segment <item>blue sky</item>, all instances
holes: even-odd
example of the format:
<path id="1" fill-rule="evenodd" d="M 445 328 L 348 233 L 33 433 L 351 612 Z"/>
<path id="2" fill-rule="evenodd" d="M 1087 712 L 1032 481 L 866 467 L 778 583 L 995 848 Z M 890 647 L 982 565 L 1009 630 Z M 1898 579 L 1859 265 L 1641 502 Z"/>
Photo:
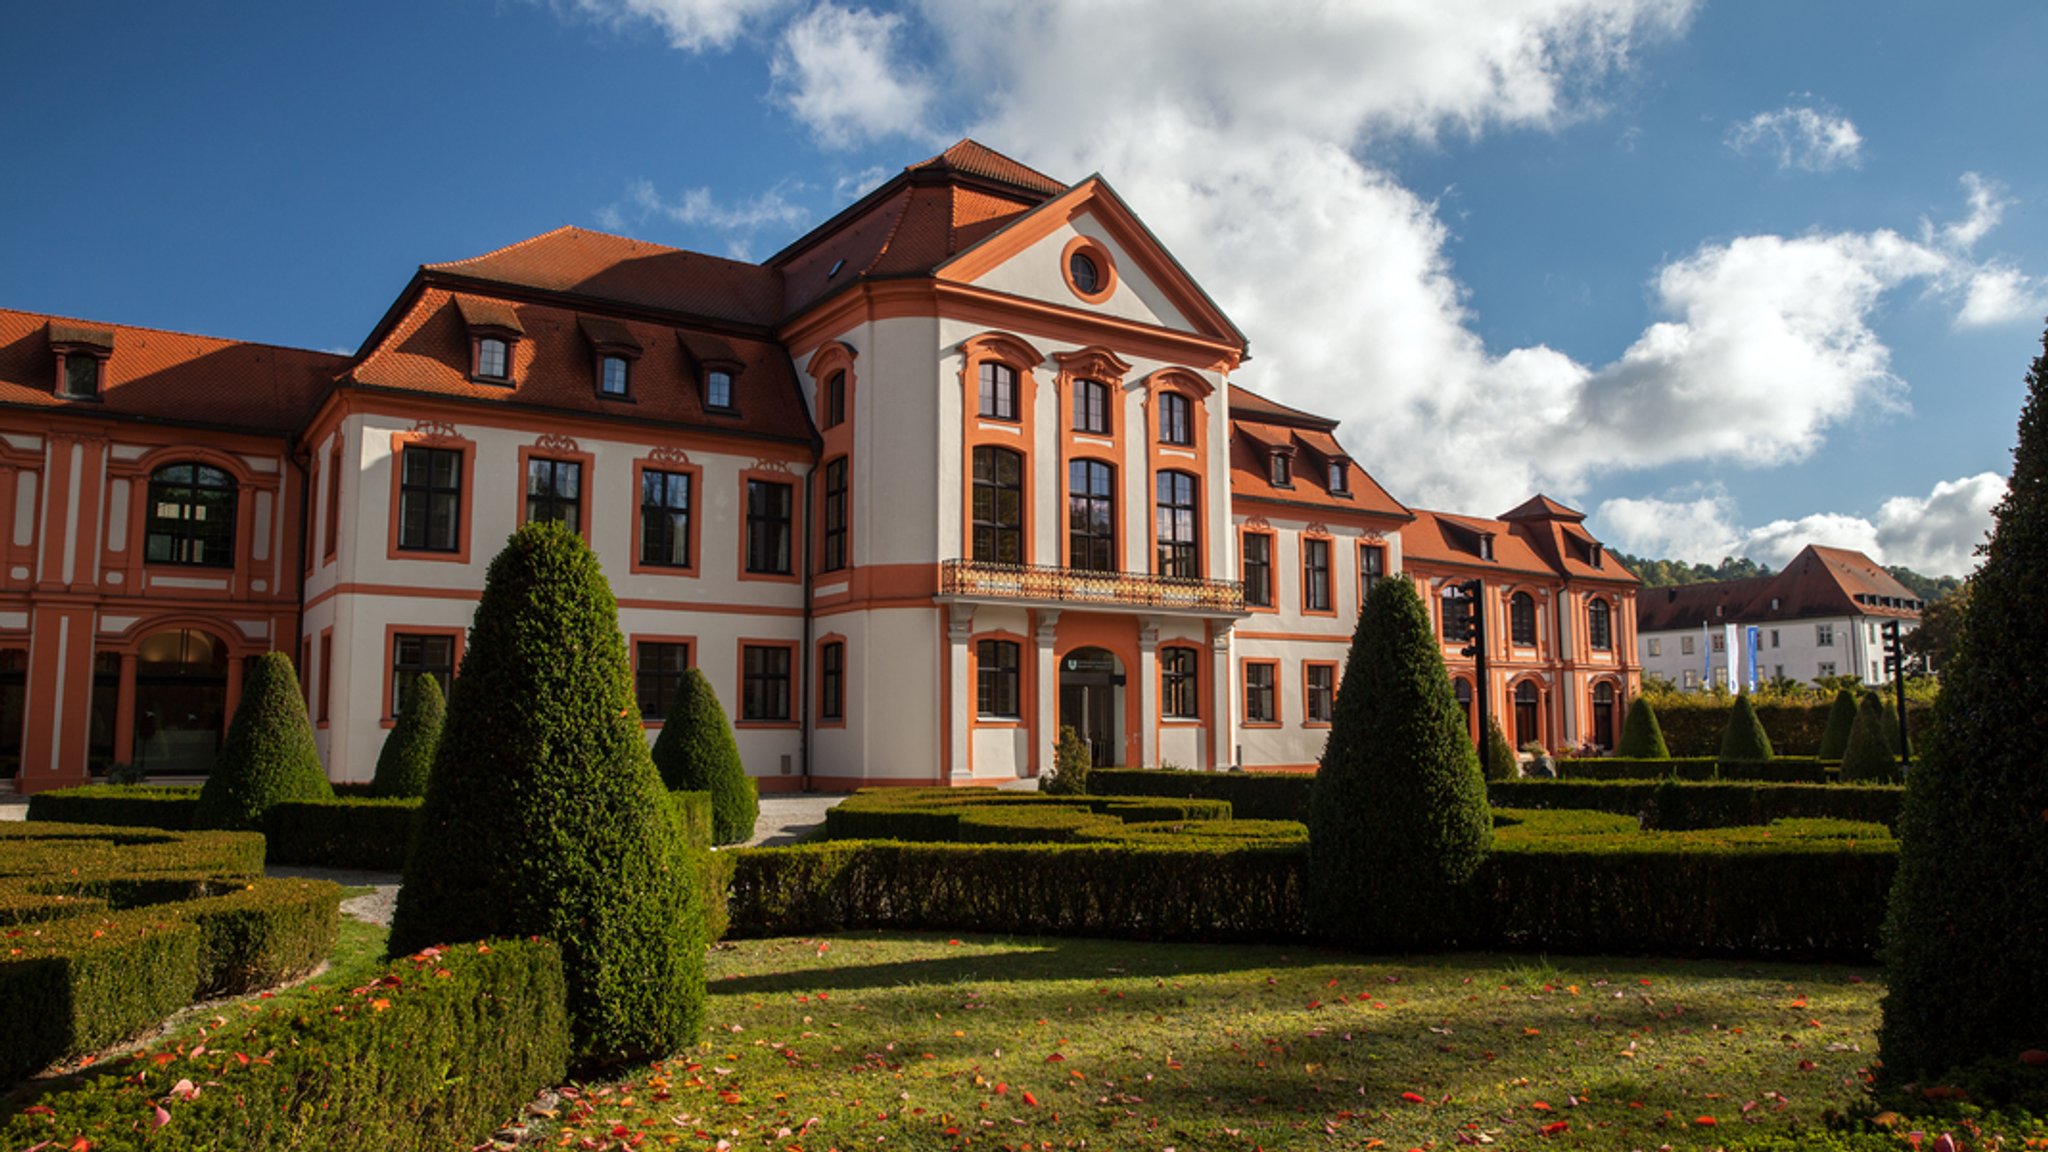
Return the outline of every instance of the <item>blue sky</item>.
<path id="1" fill-rule="evenodd" d="M 2048 120 L 2035 54 L 2048 39 L 2048 7 L 2016 0 L 1941 11 L 1901 3 L 1699 4 L 1681 0 L 1448 0 L 1430 5 L 1247 6 L 1211 0 L 995 0 L 872 7 L 815 0 L 472 0 L 403 4 L 77 4 L 24 6 L 0 46 L 0 120 L 18 155 L 0 189 L 0 305 L 318 348 L 353 349 L 419 263 L 468 256 L 567 222 L 725 254 L 765 256 L 894 170 L 967 133 L 1063 179 L 1103 172 L 1253 338 L 1241 383 L 1345 419 L 1345 440 L 1398 497 L 1421 506 L 1494 514 L 1538 488 L 1585 509 L 1615 547 L 1705 559 L 1740 551 L 1777 564 L 1809 539 L 1841 544 L 1929 571 L 1961 571 L 2001 489 L 2025 371 L 2048 310 L 2048 168 L 2023 127 Z"/>

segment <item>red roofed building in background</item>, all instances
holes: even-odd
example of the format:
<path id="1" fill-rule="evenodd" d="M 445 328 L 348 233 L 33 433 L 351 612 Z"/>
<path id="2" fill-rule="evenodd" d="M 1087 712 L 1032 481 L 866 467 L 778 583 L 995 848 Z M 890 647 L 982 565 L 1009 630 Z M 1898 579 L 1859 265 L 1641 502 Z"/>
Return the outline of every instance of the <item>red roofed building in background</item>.
<path id="1" fill-rule="evenodd" d="M 1342 447 L 1335 424 L 1232 385 L 1248 341 L 1099 176 L 1067 185 L 967 140 L 893 178 L 760 265 L 566 227 L 473 258 L 422 265 L 352 357 L 0 310 L 0 537 L 0 750 L 23 791 L 75 784 L 117 762 L 165 776 L 206 772 L 237 701 L 244 660 L 269 649 L 295 653 L 330 777 L 366 780 L 409 680 L 453 677 L 490 556 L 522 521 L 561 520 L 592 543 L 613 583 L 650 740 L 687 668 L 703 669 L 734 722 L 745 763 L 764 789 L 1001 782 L 1043 771 L 1062 724 L 1078 728 L 1103 764 L 1310 768 L 1319 754 L 1363 588 L 1405 570 L 1435 597 L 1445 583 L 1480 576 L 1508 621 L 1525 593 L 1539 606 L 1533 646 L 1499 630 L 1495 710 L 1546 746 L 1611 742 L 1615 717 L 1635 687 L 1633 578 L 1604 556 L 1575 513 L 1540 498 L 1494 522 L 1415 511 L 1394 500 Z"/>

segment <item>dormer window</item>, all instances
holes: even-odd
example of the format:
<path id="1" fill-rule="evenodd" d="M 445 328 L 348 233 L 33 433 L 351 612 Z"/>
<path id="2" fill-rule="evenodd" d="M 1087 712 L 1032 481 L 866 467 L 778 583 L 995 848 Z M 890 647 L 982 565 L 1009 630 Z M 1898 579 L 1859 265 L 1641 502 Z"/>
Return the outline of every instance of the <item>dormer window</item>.
<path id="1" fill-rule="evenodd" d="M 476 375 L 484 379 L 502 380 L 508 378 L 509 341 L 495 337 L 485 337 L 478 340 Z"/>
<path id="2" fill-rule="evenodd" d="M 1604 545 L 1598 542 L 1594 542 L 1589 545 L 1591 567 L 1599 568 L 1603 566 Z"/>
<path id="3" fill-rule="evenodd" d="M 592 350 L 597 394 L 602 398 L 620 400 L 631 398 L 632 363 L 642 354 L 641 345 L 630 329 L 620 322 L 605 317 L 584 315 L 578 317 L 578 324 Z"/>
<path id="4" fill-rule="evenodd" d="M 1275 487 L 1292 488 L 1292 455 L 1289 451 L 1277 449 L 1272 451 L 1269 457 L 1269 476 L 1271 485 Z"/>
<path id="5" fill-rule="evenodd" d="M 113 348 L 112 330 L 52 322 L 48 325 L 47 336 L 56 361 L 55 392 L 62 398 L 99 400 L 103 385 L 103 367 Z"/>
<path id="6" fill-rule="evenodd" d="M 1330 461 L 1328 468 L 1328 491 L 1334 495 L 1348 495 L 1348 462 L 1342 459 Z"/>
<path id="7" fill-rule="evenodd" d="M 64 358 L 64 393 L 67 397 L 83 399 L 95 399 L 99 396 L 101 380 L 101 360 L 95 355 L 80 350 L 67 353 Z"/>
<path id="8" fill-rule="evenodd" d="M 609 397 L 626 397 L 629 391 L 629 362 L 625 357 L 616 355 L 607 355 L 600 358 L 600 372 L 599 389 L 602 394 Z"/>
<path id="9" fill-rule="evenodd" d="M 714 368 L 707 371 L 705 387 L 707 408 L 729 411 L 735 408 L 733 375 L 729 370 Z"/>
<path id="10" fill-rule="evenodd" d="M 1478 546 L 1479 558 L 1486 561 L 1494 561 L 1494 535 L 1490 533 L 1481 533 L 1478 537 Z"/>
<path id="11" fill-rule="evenodd" d="M 473 379 L 498 384 L 510 383 L 512 379 L 514 345 L 523 332 L 514 309 L 503 302 L 459 296 L 455 300 L 470 334 L 472 359 L 469 373 Z"/>

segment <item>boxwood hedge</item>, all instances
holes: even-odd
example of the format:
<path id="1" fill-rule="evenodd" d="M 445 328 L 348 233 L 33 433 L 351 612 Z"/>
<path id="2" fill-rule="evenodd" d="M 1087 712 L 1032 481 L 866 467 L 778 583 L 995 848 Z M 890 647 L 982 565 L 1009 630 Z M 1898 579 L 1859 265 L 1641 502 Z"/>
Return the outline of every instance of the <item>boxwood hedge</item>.
<path id="1" fill-rule="evenodd" d="M 1642 817 L 1649 828 L 1667 830 L 1732 827 L 1765 824 L 1781 818 L 1824 817 L 1896 826 L 1902 797 L 1900 787 L 1726 782 L 1543 780 L 1498 782 L 1489 786 L 1491 800 L 1496 806 L 1537 809 L 1586 809 Z"/>
<path id="2" fill-rule="evenodd" d="M 101 784 L 39 792 L 30 797 L 26 815 L 29 821 L 50 821 L 83 824 L 133 826 L 181 830 L 191 828 L 200 789 L 188 786 L 174 787 Z"/>
<path id="3" fill-rule="evenodd" d="M 1125 825 L 1198 820 L 1229 820 L 1233 807 L 1224 800 L 1077 795 L 928 788 L 880 788 L 862 790 L 826 812 L 826 839 L 891 839 L 911 841 L 1013 843 L 1113 840 Z"/>
<path id="4" fill-rule="evenodd" d="M 1090 773 L 1090 792 L 1102 795 L 1168 797 L 1221 800 L 1230 803 L 1232 816 L 1239 819 L 1306 821 L 1314 779 L 1313 774 L 1277 773 L 1211 772 L 1163 769 L 1119 769 L 1097 768 Z"/>

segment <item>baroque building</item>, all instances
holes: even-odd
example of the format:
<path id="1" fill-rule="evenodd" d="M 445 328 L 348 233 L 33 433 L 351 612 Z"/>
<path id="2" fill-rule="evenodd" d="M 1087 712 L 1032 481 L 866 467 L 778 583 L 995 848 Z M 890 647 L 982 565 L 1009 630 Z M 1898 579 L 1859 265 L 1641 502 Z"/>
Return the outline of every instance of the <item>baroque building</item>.
<path id="1" fill-rule="evenodd" d="M 421 266 L 354 355 L 342 356 L 0 310 L 0 662 L 0 751 L 24 791 L 79 783 L 112 762 L 170 775 L 205 772 L 237 702 L 243 661 L 268 649 L 294 652 L 330 776 L 366 780 L 411 677 L 453 678 L 490 557 L 522 521 L 561 520 L 592 544 L 613 584 L 650 740 L 685 669 L 703 669 L 733 720 L 743 758 L 765 790 L 892 784 L 990 784 L 1047 768 L 1060 725 L 1073 725 L 1104 764 L 1311 769 L 1320 754 L 1356 613 L 1370 583 L 1406 571 L 1428 590 L 1479 577 L 1502 620 L 1490 699 L 1518 734 L 1550 746 L 1608 744 L 1636 684 L 1634 582 L 1584 531 L 1579 514 L 1539 497 L 1495 521 L 1425 512 L 1398 503 L 1342 448 L 1335 424 L 1234 385 L 1248 340 L 1101 177 L 1065 184 L 967 140 L 893 178 L 758 265 L 567 227 L 469 259 Z M 1470 699 L 1469 660 L 1446 654 Z M 1523 644 L 1524 600 L 1537 621 Z"/>

